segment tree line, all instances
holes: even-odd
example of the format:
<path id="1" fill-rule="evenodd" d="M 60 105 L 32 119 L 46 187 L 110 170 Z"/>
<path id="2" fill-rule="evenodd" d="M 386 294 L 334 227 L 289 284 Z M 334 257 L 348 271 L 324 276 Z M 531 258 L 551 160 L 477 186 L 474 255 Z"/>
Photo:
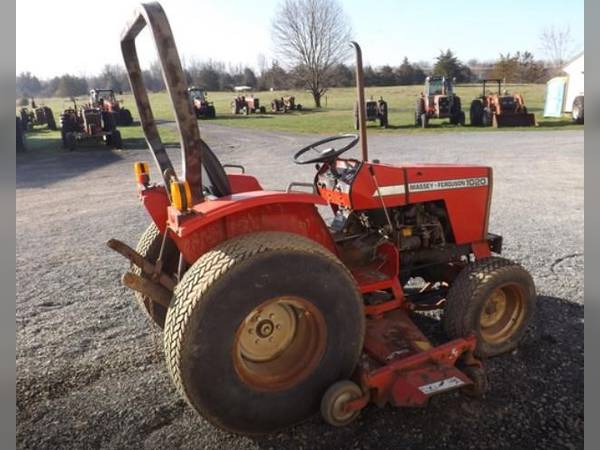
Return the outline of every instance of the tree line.
<path id="1" fill-rule="evenodd" d="M 433 65 L 423 62 L 410 62 L 406 57 L 399 66 L 386 65 L 375 67 L 369 65 L 364 68 L 365 86 L 419 85 L 423 83 L 427 75 L 443 75 L 462 83 L 475 82 L 484 78 L 501 78 L 510 83 L 543 83 L 557 73 L 553 65 L 536 59 L 533 54 L 527 51 L 513 54 L 501 54 L 497 60 L 492 62 L 480 62 L 472 59 L 466 63 L 462 62 L 452 50 L 441 51 Z M 301 67 L 286 69 L 275 61 L 268 65 L 263 63 L 258 71 L 249 67 L 227 65 L 221 62 L 210 61 L 204 62 L 193 61 L 185 66 L 185 71 L 189 84 L 203 87 L 210 91 L 231 91 L 234 86 L 244 85 L 258 91 L 273 89 L 280 90 L 305 88 Z M 29 72 L 20 73 L 16 78 L 16 98 L 43 97 L 71 97 L 85 95 L 91 88 L 111 88 L 118 92 L 127 92 L 130 88 L 125 69 L 119 65 L 106 65 L 97 76 L 84 77 L 67 74 L 46 80 L 42 80 Z M 354 66 L 341 63 L 335 65 L 328 70 L 324 79 L 324 85 L 328 87 L 349 87 L 355 85 Z M 143 74 L 146 87 L 155 92 L 165 89 L 159 64 L 155 61 Z"/>

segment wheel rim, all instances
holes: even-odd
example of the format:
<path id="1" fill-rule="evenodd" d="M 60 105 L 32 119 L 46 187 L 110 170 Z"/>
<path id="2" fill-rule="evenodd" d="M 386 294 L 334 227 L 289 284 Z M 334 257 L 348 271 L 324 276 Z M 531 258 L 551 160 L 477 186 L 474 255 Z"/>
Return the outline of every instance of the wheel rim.
<path id="1" fill-rule="evenodd" d="M 238 375 L 245 383 L 258 389 L 272 391 L 285 389 L 298 383 L 307 377 L 315 368 L 323 356 L 326 340 L 326 325 L 322 313 L 306 300 L 296 297 L 283 296 L 268 300 L 252 310 L 242 321 L 237 330 L 234 341 L 233 350 L 234 365 Z"/>
<path id="2" fill-rule="evenodd" d="M 521 326 L 524 318 L 526 309 L 524 293 L 520 286 L 513 284 L 506 284 L 495 289 L 486 300 L 480 314 L 480 329 L 482 337 L 488 342 L 496 344 L 501 343 L 511 338 Z"/>

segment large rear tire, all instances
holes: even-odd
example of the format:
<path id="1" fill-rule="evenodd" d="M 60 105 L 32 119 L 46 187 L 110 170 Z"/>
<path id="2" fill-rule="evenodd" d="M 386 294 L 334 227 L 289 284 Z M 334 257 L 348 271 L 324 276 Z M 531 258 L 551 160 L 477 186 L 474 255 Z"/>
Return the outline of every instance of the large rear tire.
<path id="1" fill-rule="evenodd" d="M 136 252 L 153 264 L 158 260 L 163 237 L 159 230 L 154 223 L 151 223 L 140 238 L 136 247 Z M 163 305 L 153 302 L 150 299 L 139 292 L 135 291 L 135 297 L 138 304 L 150 320 L 152 322 L 162 329 L 164 327 L 167 310 Z M 172 240 L 167 239 L 163 253 L 163 272 L 172 275 L 176 273 L 178 265 L 178 260 L 179 252 Z M 138 266 L 131 264 L 130 271 L 135 274 L 144 277 L 146 277 Z"/>
<path id="2" fill-rule="evenodd" d="M 463 269 L 452 284 L 448 294 L 443 321 L 444 328 L 449 338 L 459 338 L 474 333 L 477 339 L 476 355 L 483 358 L 491 357 L 511 351 L 517 346 L 524 335 L 535 309 L 536 293 L 532 277 L 521 265 L 499 257 L 491 257 L 474 262 Z"/>
<path id="3" fill-rule="evenodd" d="M 348 270 L 335 256 L 318 244 L 304 237 L 289 233 L 266 232 L 241 236 L 226 242 L 205 254 L 194 263 L 177 286 L 166 320 L 164 343 L 167 365 L 173 380 L 179 391 L 200 414 L 216 426 L 241 434 L 260 434 L 283 428 L 302 421 L 318 411 L 323 393 L 335 382 L 351 375 L 361 353 L 365 324 L 362 299 Z"/>
<path id="4" fill-rule="evenodd" d="M 47 126 L 49 130 L 56 131 L 57 129 L 56 121 L 51 108 L 49 107 L 44 107 L 44 112 L 46 119 Z"/>
<path id="5" fill-rule="evenodd" d="M 476 99 L 472 101 L 470 108 L 470 126 L 483 126 L 483 105 L 482 100 Z"/>

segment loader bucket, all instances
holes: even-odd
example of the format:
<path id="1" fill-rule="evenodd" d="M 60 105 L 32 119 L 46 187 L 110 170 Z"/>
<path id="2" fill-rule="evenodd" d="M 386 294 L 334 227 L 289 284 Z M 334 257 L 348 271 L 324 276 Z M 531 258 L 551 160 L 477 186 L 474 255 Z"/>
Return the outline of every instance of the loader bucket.
<path id="1" fill-rule="evenodd" d="M 496 128 L 502 127 L 519 126 L 535 126 L 535 115 L 532 113 L 504 113 L 500 114 L 494 114 L 493 121 L 493 126 Z"/>

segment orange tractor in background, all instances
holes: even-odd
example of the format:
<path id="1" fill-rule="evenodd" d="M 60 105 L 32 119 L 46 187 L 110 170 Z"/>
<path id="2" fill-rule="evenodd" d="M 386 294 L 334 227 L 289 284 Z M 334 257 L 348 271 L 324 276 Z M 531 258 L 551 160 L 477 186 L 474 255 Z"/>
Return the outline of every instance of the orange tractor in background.
<path id="1" fill-rule="evenodd" d="M 465 121 L 465 115 L 461 107 L 461 98 L 454 93 L 454 81 L 443 76 L 428 76 L 425 81 L 424 89 L 416 103 L 415 114 L 415 125 L 424 128 L 428 127 L 430 119 L 441 119 L 448 118 L 451 125 L 464 125 Z"/>
<path id="2" fill-rule="evenodd" d="M 193 86 L 188 88 L 188 93 L 192 108 L 195 114 L 198 119 L 203 118 L 216 118 L 216 111 L 213 102 L 209 102 L 207 99 L 207 94 L 205 89 L 200 87 Z"/>
<path id="3" fill-rule="evenodd" d="M 114 90 L 110 89 L 93 89 L 89 91 L 90 97 L 90 108 L 97 108 L 110 113 L 116 126 L 129 126 L 133 124 L 133 118 L 130 111 L 121 105 L 122 101 L 116 99 Z"/>
<path id="4" fill-rule="evenodd" d="M 246 96 L 245 95 L 234 97 L 231 103 L 232 114 L 240 114 L 247 115 L 255 113 L 266 113 L 266 108 L 260 105 L 259 99 L 252 96 Z"/>
<path id="5" fill-rule="evenodd" d="M 509 94 L 506 89 L 502 93 L 502 80 L 498 79 L 484 79 L 483 85 L 482 95 L 472 101 L 470 108 L 470 124 L 473 126 L 492 126 L 496 127 L 513 126 L 533 126 L 536 124 L 534 114 L 528 112 L 522 95 L 518 94 Z M 486 93 L 486 84 L 497 83 L 498 91 L 494 93 L 490 91 Z"/>

